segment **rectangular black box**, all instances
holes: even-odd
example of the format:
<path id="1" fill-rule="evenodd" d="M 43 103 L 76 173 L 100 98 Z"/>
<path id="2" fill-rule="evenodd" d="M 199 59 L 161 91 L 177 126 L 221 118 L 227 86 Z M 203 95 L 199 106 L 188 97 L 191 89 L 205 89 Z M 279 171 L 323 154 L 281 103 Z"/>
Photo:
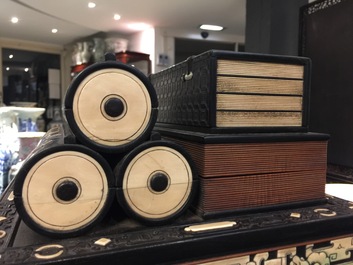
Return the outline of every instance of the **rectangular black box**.
<path id="1" fill-rule="evenodd" d="M 262 131 L 280 132 L 291 131 L 307 131 L 308 123 L 308 115 L 310 76 L 310 59 L 302 57 L 244 53 L 212 50 L 193 57 L 160 72 L 151 75 L 150 79 L 156 90 L 158 96 L 159 106 L 158 124 L 170 127 L 182 127 L 200 131 L 226 131 L 230 132 L 249 131 L 255 132 Z"/>

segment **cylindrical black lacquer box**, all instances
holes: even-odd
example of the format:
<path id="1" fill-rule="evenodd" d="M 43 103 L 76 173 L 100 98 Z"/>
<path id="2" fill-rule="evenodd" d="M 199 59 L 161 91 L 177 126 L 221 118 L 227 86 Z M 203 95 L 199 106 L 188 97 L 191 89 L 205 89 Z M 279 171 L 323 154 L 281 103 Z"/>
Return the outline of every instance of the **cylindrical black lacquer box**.
<path id="1" fill-rule="evenodd" d="M 117 182 L 117 189 L 116 191 L 118 200 L 123 209 L 133 218 L 147 225 L 157 225 L 169 223 L 187 210 L 194 197 L 197 190 L 197 176 L 195 167 L 189 154 L 180 146 L 172 142 L 161 140 L 151 140 L 140 145 L 128 153 L 119 163 L 114 170 Z"/>
<path id="2" fill-rule="evenodd" d="M 97 151 L 108 153 L 121 153 L 129 151 L 147 139 L 148 139 L 157 119 L 158 105 L 158 101 L 154 88 L 148 78 L 139 70 L 131 66 L 115 61 L 106 61 L 93 64 L 85 69 L 74 79 L 69 87 L 65 97 L 64 110 L 67 121 L 71 129 L 79 141 L 85 145 Z"/>
<path id="3" fill-rule="evenodd" d="M 85 146 L 76 144 L 64 144 L 65 135 L 61 129 L 54 128 L 45 135 L 39 145 L 24 162 L 16 177 L 14 185 L 15 204 L 19 214 L 25 223 L 32 229 L 42 234 L 54 237 L 66 237 L 79 235 L 87 231 L 101 221 L 109 209 L 115 195 L 114 182 L 114 176 L 111 167 L 99 153 Z"/>

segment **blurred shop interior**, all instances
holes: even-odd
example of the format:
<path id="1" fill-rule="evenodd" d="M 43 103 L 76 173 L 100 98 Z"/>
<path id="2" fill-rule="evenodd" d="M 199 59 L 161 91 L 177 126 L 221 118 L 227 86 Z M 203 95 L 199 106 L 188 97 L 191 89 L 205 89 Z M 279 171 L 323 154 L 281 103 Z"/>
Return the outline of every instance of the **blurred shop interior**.
<path id="1" fill-rule="evenodd" d="M 133 65 L 147 75 L 160 71 L 210 49 L 298 56 L 302 55 L 302 46 L 300 13 L 302 7 L 315 1 L 301 0 L 197 0 L 193 1 L 181 0 L 173 2 L 160 0 L 146 1 L 99 1 L 95 3 L 87 1 L 2 0 L 0 12 L 0 60 L 2 64 L 0 71 L 0 103 L 1 165 L 1 173 L 10 177 L 0 185 L 0 193 L 11 179 L 11 166 L 25 159 L 47 130 L 54 126 L 60 126 L 63 121 L 61 110 L 66 90 L 73 78 L 86 67 L 96 62 L 104 60 L 104 54 L 110 52 L 116 55 L 117 60 Z M 353 131 L 352 118 L 344 118 L 336 119 L 327 114 L 326 121 L 320 118 L 321 107 L 327 103 L 326 97 L 319 103 L 315 103 L 311 109 L 312 129 L 316 131 L 330 134 L 329 159 L 333 164 L 347 168 L 353 167 L 353 145 L 343 140 L 350 139 L 349 132 Z M 338 30 L 329 32 L 327 43 L 320 43 L 334 53 L 335 58 L 342 58 L 338 43 L 343 33 Z M 350 103 L 346 91 L 347 85 L 342 84 L 342 89 L 337 99 L 341 104 L 330 103 L 331 113 L 345 113 Z M 211 24 L 223 26 L 222 31 L 203 30 L 198 27 L 202 24 Z M 341 74 L 341 80 L 347 80 L 346 84 L 352 84 L 351 78 Z M 321 98 L 313 92 L 311 100 Z M 313 62 L 313 68 L 322 61 L 318 60 Z M 343 47 L 350 47 L 349 53 L 353 54 L 349 43 Z M 322 54 L 322 60 L 328 54 Z M 333 95 L 332 91 L 327 94 Z"/>

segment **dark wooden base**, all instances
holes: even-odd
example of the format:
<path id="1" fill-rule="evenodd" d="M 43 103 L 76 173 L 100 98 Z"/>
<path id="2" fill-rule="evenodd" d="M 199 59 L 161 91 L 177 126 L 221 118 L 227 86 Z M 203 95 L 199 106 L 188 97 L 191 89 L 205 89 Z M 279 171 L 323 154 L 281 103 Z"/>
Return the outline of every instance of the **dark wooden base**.
<path id="1" fill-rule="evenodd" d="M 12 186 L 11 184 L 0 200 L 0 216 L 4 217 L 0 223 L 0 264 L 165 264 L 211 262 L 223 259 L 226 265 L 233 261 L 237 264 L 245 264 L 251 260 L 257 264 L 262 264 L 259 260 L 274 262 L 283 262 L 279 264 L 301 264 L 296 261 L 307 261 L 311 264 L 346 264 L 353 264 L 353 203 L 330 196 L 322 204 L 303 207 L 297 207 L 246 214 L 239 214 L 223 218 L 211 219 L 206 221 L 190 212 L 180 217 L 171 225 L 152 227 L 146 227 L 116 212 L 91 231 L 83 236 L 64 239 L 52 239 L 38 234 L 28 228 L 19 218 L 14 204 L 12 200 Z M 225 221 L 234 223 L 230 227 L 198 232 L 192 232 L 188 231 L 191 225 L 212 224 Z M 104 242 L 99 245 L 99 240 Z M 104 244 L 105 239 L 109 242 Z"/>
<path id="2" fill-rule="evenodd" d="M 353 184 L 353 168 L 351 167 L 344 166 L 332 164 L 328 164 L 327 171 L 327 182 L 332 183 L 344 183 Z"/>

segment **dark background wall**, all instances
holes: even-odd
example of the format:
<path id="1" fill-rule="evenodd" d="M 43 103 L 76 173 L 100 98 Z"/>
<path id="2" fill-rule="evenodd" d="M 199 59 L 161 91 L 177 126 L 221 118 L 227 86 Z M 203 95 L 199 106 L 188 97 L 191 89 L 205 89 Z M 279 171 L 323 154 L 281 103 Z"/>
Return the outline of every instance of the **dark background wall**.
<path id="1" fill-rule="evenodd" d="M 302 38 L 301 55 L 311 58 L 312 63 L 310 124 L 309 129 L 313 131 L 322 132 L 330 134 L 330 139 L 328 147 L 328 163 L 353 168 L 353 0 L 347 0 L 336 1 L 328 0 L 323 0 L 312 3 L 303 13 Z"/>
<path id="2" fill-rule="evenodd" d="M 308 3 L 308 0 L 247 0 L 246 9 L 246 32 L 245 51 L 250 52 L 265 53 L 287 55 L 298 55 L 299 29 L 299 12 L 300 8 Z"/>
<path id="3" fill-rule="evenodd" d="M 353 169 L 353 29 L 353 0 L 318 0 L 309 4 L 307 0 L 247 0 L 246 33 L 245 51 L 274 54 L 306 56 L 310 58 L 312 62 L 310 97 L 309 131 L 329 134 L 330 138 L 328 146 L 328 164 L 337 165 Z"/>

